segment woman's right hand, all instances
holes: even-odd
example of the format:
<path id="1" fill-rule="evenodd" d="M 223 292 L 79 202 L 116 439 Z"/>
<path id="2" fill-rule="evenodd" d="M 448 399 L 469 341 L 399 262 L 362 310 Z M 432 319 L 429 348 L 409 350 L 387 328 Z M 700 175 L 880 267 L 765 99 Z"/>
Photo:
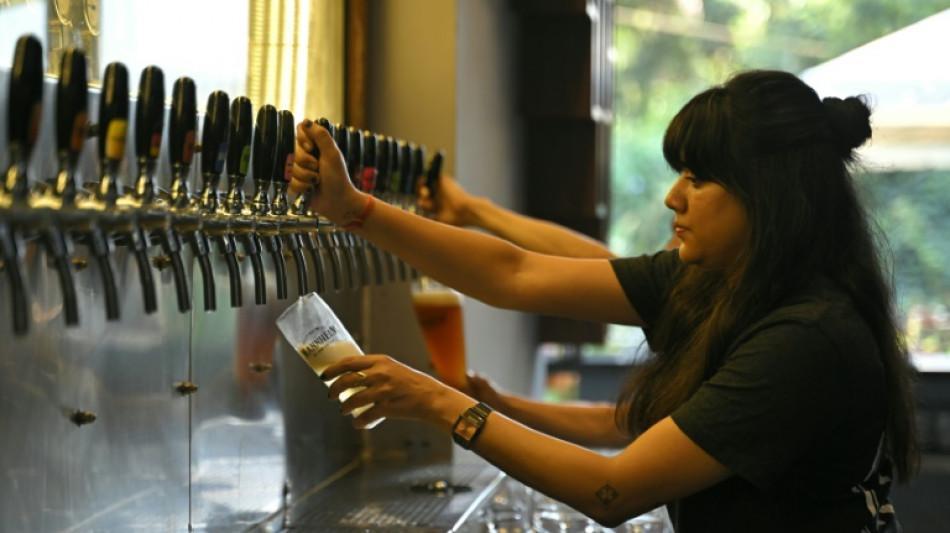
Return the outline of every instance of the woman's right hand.
<path id="1" fill-rule="evenodd" d="M 485 403 L 494 409 L 505 413 L 503 397 L 497 385 L 487 377 L 480 374 L 470 369 L 466 376 L 466 387 L 461 391 L 478 400 Z"/>
<path id="2" fill-rule="evenodd" d="M 297 125 L 297 137 L 292 174 L 289 191 L 297 193 L 312 189 L 310 208 L 339 226 L 345 226 L 361 214 L 366 204 L 365 196 L 354 187 L 347 172 L 344 158 L 329 132 L 318 124 L 309 120 L 305 120 Z M 314 156 L 314 147 L 318 148 L 319 158 Z"/>

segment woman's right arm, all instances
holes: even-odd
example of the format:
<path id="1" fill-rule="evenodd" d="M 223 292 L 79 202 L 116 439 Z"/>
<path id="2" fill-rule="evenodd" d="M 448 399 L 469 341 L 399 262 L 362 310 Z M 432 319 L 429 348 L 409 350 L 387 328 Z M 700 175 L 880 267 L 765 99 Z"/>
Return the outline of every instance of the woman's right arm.
<path id="1" fill-rule="evenodd" d="M 380 247 L 395 254 L 433 278 L 492 306 L 529 312 L 620 324 L 642 325 L 639 316 L 628 300 L 609 262 L 603 259 L 571 259 L 530 252 L 496 237 L 436 222 L 373 199 L 354 188 L 347 174 L 342 155 L 326 130 L 315 123 L 298 125 L 298 140 L 291 187 L 295 192 L 315 186 L 311 207 L 338 226 L 349 229 Z M 308 153 L 314 142 L 322 154 L 319 160 Z"/>

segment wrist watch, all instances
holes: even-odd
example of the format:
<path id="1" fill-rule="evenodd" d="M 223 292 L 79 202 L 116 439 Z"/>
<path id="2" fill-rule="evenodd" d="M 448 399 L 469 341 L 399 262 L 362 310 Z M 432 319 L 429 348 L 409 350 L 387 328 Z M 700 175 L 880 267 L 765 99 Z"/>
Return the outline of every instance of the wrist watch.
<path id="1" fill-rule="evenodd" d="M 455 423 L 452 429 L 453 440 L 460 446 L 466 450 L 470 449 L 476 439 L 482 430 L 488 416 L 493 410 L 483 402 L 479 403 L 471 407 L 461 414 Z"/>

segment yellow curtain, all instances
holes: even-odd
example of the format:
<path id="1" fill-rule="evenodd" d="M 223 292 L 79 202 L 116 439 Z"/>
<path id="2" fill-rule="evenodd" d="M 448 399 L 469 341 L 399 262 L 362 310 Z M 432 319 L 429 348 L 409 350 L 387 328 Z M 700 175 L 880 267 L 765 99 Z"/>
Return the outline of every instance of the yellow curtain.
<path id="1" fill-rule="evenodd" d="M 247 94 L 256 109 L 265 104 L 293 111 L 296 119 L 326 117 L 334 121 L 342 121 L 344 105 L 344 0 L 250 0 Z"/>

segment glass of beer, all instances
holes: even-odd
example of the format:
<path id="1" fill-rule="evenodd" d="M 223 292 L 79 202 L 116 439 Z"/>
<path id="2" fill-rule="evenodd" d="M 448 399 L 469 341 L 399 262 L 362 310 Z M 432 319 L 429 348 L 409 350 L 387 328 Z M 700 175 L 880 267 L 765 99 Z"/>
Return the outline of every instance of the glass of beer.
<path id="1" fill-rule="evenodd" d="M 346 357 L 355 355 L 360 356 L 364 354 L 332 310 L 315 292 L 301 297 L 278 317 L 277 322 L 278 327 L 291 345 L 318 376 L 330 365 Z M 344 401 L 366 387 L 352 387 L 340 394 L 340 402 Z M 355 418 L 370 408 L 374 404 L 368 404 L 352 410 L 352 414 Z M 372 428 L 379 424 L 382 418 L 369 423 L 366 428 Z M 333 383 L 334 379 L 323 382 L 328 386 Z"/>
<path id="2" fill-rule="evenodd" d="M 423 277 L 412 284 L 413 307 L 430 355 L 430 359 L 436 375 L 442 382 L 459 389 L 464 389 L 466 382 L 466 361 L 462 309 L 463 295 L 427 277 Z"/>

